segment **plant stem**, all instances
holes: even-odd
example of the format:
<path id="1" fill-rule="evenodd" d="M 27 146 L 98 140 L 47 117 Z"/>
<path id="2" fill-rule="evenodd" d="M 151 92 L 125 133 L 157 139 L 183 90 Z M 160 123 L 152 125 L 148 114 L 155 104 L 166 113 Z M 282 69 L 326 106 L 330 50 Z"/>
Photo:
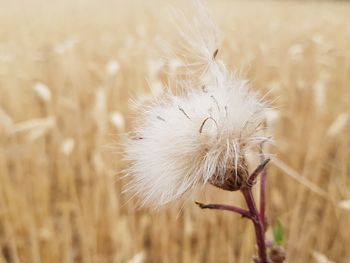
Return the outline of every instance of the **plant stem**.
<path id="1" fill-rule="evenodd" d="M 260 217 L 263 223 L 264 227 L 264 232 L 265 232 L 267 228 L 267 224 L 266 209 L 266 179 L 267 173 L 266 168 L 264 168 L 261 173 L 260 190 Z"/>
<path id="2" fill-rule="evenodd" d="M 252 219 L 252 215 L 251 215 L 250 211 L 237 207 L 229 205 L 219 204 L 205 204 L 198 202 L 194 202 L 202 209 L 211 209 L 224 210 L 238 213 L 239 214 L 243 217 L 245 217 L 251 219 Z"/>
<path id="3" fill-rule="evenodd" d="M 260 175 L 262 171 L 264 171 L 267 164 L 269 163 L 270 159 L 265 159 L 253 172 L 249 177 L 247 183 L 247 188 L 252 188 L 252 187 L 256 182 L 256 178 Z"/>
<path id="4" fill-rule="evenodd" d="M 262 171 L 261 170 L 260 191 L 260 207 L 259 209 L 260 213 L 260 217 L 264 225 L 264 232 L 266 232 L 268 225 L 266 213 L 266 182 L 267 172 L 266 167 L 265 165 Z M 265 157 L 263 149 L 263 143 L 262 143 L 260 148 L 261 162 L 263 163 L 265 159 Z"/>
<path id="5" fill-rule="evenodd" d="M 266 251 L 265 234 L 264 228 L 264 224 L 260 216 L 255 203 L 251 188 L 250 187 L 242 190 L 242 192 L 252 217 L 251 219 L 254 225 L 256 237 L 256 242 L 257 240 L 259 259 L 260 259 L 259 263 L 268 263 Z"/>
<path id="6" fill-rule="evenodd" d="M 266 178 L 267 173 L 265 168 L 270 159 L 264 159 L 261 163 L 253 172 L 248 179 L 245 187 L 241 189 L 241 191 L 247 204 L 248 210 L 233 206 L 229 205 L 219 204 L 204 204 L 197 202 L 195 203 L 202 209 L 210 209 L 225 210 L 237 213 L 244 217 L 249 218 L 253 222 L 254 226 L 259 257 L 259 263 L 269 263 L 267 256 L 266 246 L 265 233 L 267 226 L 267 221 L 265 216 L 265 212 Z M 252 188 L 255 183 L 257 178 L 261 173 L 260 196 L 260 213 L 257 208 L 252 191 Z"/>

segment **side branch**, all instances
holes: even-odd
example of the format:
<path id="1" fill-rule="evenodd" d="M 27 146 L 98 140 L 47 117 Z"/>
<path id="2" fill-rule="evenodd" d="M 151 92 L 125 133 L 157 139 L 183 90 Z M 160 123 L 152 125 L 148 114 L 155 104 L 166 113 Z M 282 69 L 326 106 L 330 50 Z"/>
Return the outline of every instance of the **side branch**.
<path id="1" fill-rule="evenodd" d="M 252 214 L 247 210 L 237 207 L 229 205 L 219 204 L 205 204 L 198 202 L 194 202 L 202 209 L 209 209 L 224 210 L 234 212 L 239 214 L 243 217 L 247 218 L 252 219 Z"/>
<path id="2" fill-rule="evenodd" d="M 260 217 L 263 223 L 264 227 L 264 231 L 266 232 L 268 225 L 266 214 L 266 181 L 267 173 L 266 168 L 265 166 L 261 173 L 260 190 Z"/>
<path id="3" fill-rule="evenodd" d="M 258 176 L 265 168 L 265 166 L 269 163 L 270 159 L 269 158 L 265 160 L 253 171 L 253 172 L 248 179 L 247 184 L 247 185 L 250 189 L 256 182 L 256 180 Z"/>

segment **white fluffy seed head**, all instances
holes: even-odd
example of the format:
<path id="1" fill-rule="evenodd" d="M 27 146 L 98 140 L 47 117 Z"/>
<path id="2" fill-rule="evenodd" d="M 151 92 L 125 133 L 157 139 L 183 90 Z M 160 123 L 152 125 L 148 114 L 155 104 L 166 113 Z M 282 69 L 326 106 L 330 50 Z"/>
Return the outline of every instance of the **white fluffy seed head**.
<path id="1" fill-rule="evenodd" d="M 216 58 L 217 50 L 214 46 L 202 44 L 201 38 L 192 43 L 188 37 L 183 43 L 187 43 L 186 53 L 192 50 L 194 55 L 199 49 L 201 54 L 207 54 L 205 63 L 204 56 L 198 55 L 197 67 L 192 67 L 195 63 L 184 67 L 187 71 L 186 77 L 179 80 L 176 88 L 181 91 L 175 95 L 170 91 L 146 105 L 137 108 L 137 112 L 134 131 L 130 135 L 126 143 L 125 158 L 131 162 L 126 172 L 130 180 L 126 190 L 134 193 L 142 197 L 142 205 L 158 208 L 207 183 L 215 185 L 227 190 L 236 190 L 244 184 L 248 173 L 246 161 L 248 154 L 258 153 L 261 143 L 269 140 L 265 134 L 265 112 L 268 106 L 259 99 L 256 93 L 250 90 L 248 82 L 235 79 L 227 70 L 222 62 Z M 210 43 L 216 43 L 216 33 L 210 41 L 210 35 L 204 38 Z M 206 20 L 204 24 L 213 28 L 211 23 Z M 202 5 L 197 11 L 206 12 Z M 207 15 L 198 16 L 208 19 Z M 199 23 L 197 17 L 195 26 Z"/>
<path id="2" fill-rule="evenodd" d="M 216 181 L 224 183 L 229 175 L 235 175 L 238 170 L 246 165 L 245 160 L 247 152 L 257 151 L 260 144 L 267 140 L 263 130 L 264 117 L 266 105 L 258 100 L 256 94 L 249 90 L 246 82 L 229 79 L 222 87 L 208 87 L 204 90 L 190 90 L 182 96 L 167 95 L 139 111 L 137 127 L 126 144 L 126 158 L 132 162 L 127 171 L 131 178 L 128 189 L 143 196 L 143 204 L 158 207 L 167 203 L 181 196 L 186 192 L 208 182 Z"/>

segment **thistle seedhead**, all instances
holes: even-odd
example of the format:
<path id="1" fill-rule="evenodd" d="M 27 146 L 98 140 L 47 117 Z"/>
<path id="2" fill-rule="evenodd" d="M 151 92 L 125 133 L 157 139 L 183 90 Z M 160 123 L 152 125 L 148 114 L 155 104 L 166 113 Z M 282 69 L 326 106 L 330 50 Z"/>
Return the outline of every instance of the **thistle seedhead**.
<path id="1" fill-rule="evenodd" d="M 125 172 L 130 178 L 127 189 L 143 197 L 142 205 L 148 205 L 157 208 L 171 201 L 180 197 L 187 192 L 208 183 L 223 189 L 231 191 L 238 190 L 246 185 L 248 178 L 247 158 L 251 155 L 258 154 L 259 144 L 269 140 L 264 128 L 265 114 L 268 107 L 249 86 L 248 81 L 236 79 L 226 68 L 223 62 L 218 59 L 218 47 L 213 45 L 216 41 L 217 32 L 209 36 L 206 32 L 213 32 L 214 27 L 212 22 L 206 20 L 201 24 L 211 26 L 209 31 L 204 28 L 204 32 L 199 32 L 191 43 L 191 35 L 180 34 L 186 39 L 181 44 L 187 44 L 185 49 L 189 54 L 191 64 L 183 66 L 187 73 L 179 78 L 175 88 L 181 91 L 174 95 L 172 87 L 164 94 L 145 105 L 138 107 L 134 131 L 126 143 L 126 159 L 130 161 L 130 166 Z M 201 23 L 200 18 L 209 19 L 205 8 L 201 7 L 196 9 L 201 14 L 195 17 L 195 26 Z M 205 36 L 202 40 L 198 36 Z"/>
<path id="2" fill-rule="evenodd" d="M 208 180 L 209 183 L 219 188 L 229 191 L 236 191 L 246 187 L 246 186 L 249 176 L 248 166 L 244 158 L 242 158 L 242 160 L 237 163 L 238 167 L 236 167 L 232 164 L 227 167 L 226 172 L 223 176 L 218 176 L 214 175 L 213 177 Z"/>

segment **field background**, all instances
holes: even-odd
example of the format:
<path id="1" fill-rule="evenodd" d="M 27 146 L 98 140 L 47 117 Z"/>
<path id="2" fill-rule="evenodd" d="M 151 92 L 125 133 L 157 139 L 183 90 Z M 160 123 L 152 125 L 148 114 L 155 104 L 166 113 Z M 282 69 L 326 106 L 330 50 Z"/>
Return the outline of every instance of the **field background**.
<path id="1" fill-rule="evenodd" d="M 126 164 L 122 162 L 118 147 L 121 133 L 130 130 L 130 98 L 145 98 L 151 93 L 157 93 L 165 79 L 164 71 L 176 71 L 176 61 L 170 65 L 163 64 L 157 52 L 160 40 L 171 38 L 176 32 L 167 19 L 167 4 L 163 1 L 0 1 L 0 262 L 243 262 L 249 262 L 255 250 L 253 228 L 251 224 L 233 214 L 214 211 L 201 211 L 190 201 L 183 205 L 177 204 L 157 212 L 146 209 L 136 209 L 136 201 L 121 193 L 123 184 L 118 173 Z M 269 149 L 277 158 L 269 167 L 268 190 L 269 205 L 268 210 L 272 225 L 279 219 L 285 227 L 285 244 L 289 262 L 350 262 L 350 212 L 343 201 L 350 199 L 350 48 L 350 4 L 343 2 L 260 2 L 210 1 L 210 7 L 223 36 L 223 42 L 219 54 L 238 75 L 251 80 L 252 86 L 263 94 L 270 90 L 269 97 L 280 112 L 271 114 L 269 119 L 274 128 L 275 144 Z M 223 192 L 209 187 L 196 198 L 203 202 L 222 201 L 228 203 L 243 204 L 239 194 Z M 183 4 L 172 4 L 176 7 L 187 7 Z M 155 88 L 150 91 L 147 81 Z"/>

